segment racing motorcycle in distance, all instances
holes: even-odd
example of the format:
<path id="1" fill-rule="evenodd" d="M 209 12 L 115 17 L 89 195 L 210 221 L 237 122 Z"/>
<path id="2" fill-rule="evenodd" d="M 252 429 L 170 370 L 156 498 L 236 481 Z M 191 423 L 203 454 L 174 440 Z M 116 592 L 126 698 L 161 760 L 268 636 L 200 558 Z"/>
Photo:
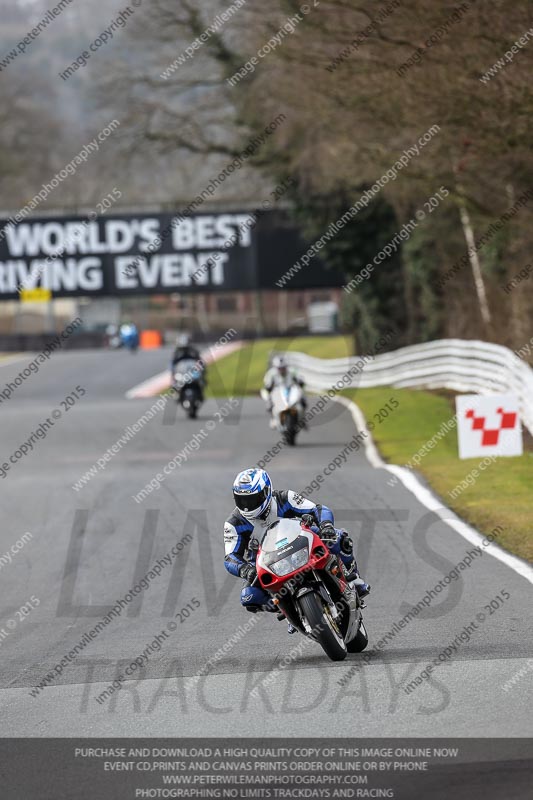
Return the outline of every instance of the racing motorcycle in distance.
<path id="1" fill-rule="evenodd" d="M 118 334 L 119 339 L 118 346 L 124 348 L 133 354 L 137 352 L 140 342 L 138 328 L 132 323 L 125 323 L 120 326 Z"/>
<path id="2" fill-rule="evenodd" d="M 271 601 L 281 611 L 289 622 L 303 634 L 319 643 L 328 657 L 334 661 L 344 660 L 348 653 L 362 652 L 369 642 L 362 616 L 362 603 L 356 590 L 345 579 L 345 568 L 337 552 L 340 536 L 330 550 L 314 530 L 298 519 L 277 519 L 267 528 L 261 541 L 257 543 L 256 569 L 258 581 L 262 588 L 272 595 Z"/>
<path id="3" fill-rule="evenodd" d="M 303 417 L 303 408 L 302 404 L 303 392 L 302 388 L 298 383 L 294 383 L 288 386 L 281 385 L 274 388 L 272 392 L 272 426 L 276 428 L 281 434 L 283 440 L 286 445 L 293 446 L 296 444 L 296 438 L 299 428 L 300 419 Z"/>
<path id="4" fill-rule="evenodd" d="M 173 381 L 173 389 L 176 394 L 176 402 L 181 405 L 190 419 L 195 419 L 202 403 L 203 393 L 203 371 L 201 365 L 193 359 L 183 359 L 176 364 L 174 368 Z"/>

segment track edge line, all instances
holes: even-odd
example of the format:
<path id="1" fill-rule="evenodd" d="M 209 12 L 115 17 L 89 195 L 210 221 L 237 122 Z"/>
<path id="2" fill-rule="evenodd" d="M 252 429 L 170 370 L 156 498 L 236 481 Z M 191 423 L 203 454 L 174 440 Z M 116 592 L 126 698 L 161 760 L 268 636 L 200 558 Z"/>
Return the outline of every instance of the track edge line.
<path id="1" fill-rule="evenodd" d="M 407 490 L 411 492 L 422 505 L 439 516 L 441 520 L 472 544 L 479 546 L 487 539 L 483 534 L 463 520 L 451 509 L 443 504 L 438 495 L 422 484 L 416 473 L 404 467 L 384 462 L 380 455 L 372 436 L 367 430 L 365 417 L 362 411 L 355 402 L 345 397 L 339 396 L 332 398 L 346 407 L 350 412 L 359 432 L 366 431 L 367 435 L 364 439 L 365 454 L 371 466 L 377 469 L 383 469 L 396 476 Z M 533 584 L 533 569 L 529 563 L 505 550 L 493 542 L 484 547 L 484 551 L 509 567 L 515 572 Z"/>

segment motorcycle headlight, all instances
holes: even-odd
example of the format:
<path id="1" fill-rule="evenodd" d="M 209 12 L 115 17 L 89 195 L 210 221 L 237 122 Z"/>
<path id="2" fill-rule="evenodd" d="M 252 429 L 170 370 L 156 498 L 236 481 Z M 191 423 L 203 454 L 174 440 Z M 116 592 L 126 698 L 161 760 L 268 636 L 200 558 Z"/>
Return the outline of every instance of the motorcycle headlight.
<path id="1" fill-rule="evenodd" d="M 307 564 L 309 557 L 309 551 L 307 547 L 304 547 L 294 552 L 289 556 L 278 561 L 270 565 L 270 569 L 278 576 L 281 577 Z"/>

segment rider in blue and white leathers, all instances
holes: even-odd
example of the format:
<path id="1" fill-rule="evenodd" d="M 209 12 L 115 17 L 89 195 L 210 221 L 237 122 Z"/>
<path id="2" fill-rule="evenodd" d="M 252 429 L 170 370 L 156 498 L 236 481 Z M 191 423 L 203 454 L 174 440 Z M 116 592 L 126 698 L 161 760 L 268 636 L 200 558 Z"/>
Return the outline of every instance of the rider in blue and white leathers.
<path id="1" fill-rule="evenodd" d="M 332 552 L 339 554 L 346 568 L 346 579 L 351 582 L 361 597 L 367 595 L 370 588 L 359 576 L 353 552 L 353 543 L 346 531 L 335 529 L 333 513 L 326 505 L 314 503 L 291 490 L 273 490 L 270 476 L 262 469 L 251 468 L 242 472 L 236 477 L 233 488 L 236 507 L 224 525 L 225 567 L 234 576 L 243 578 L 246 582 L 241 594 L 241 604 L 253 613 L 263 609 L 271 611 L 277 610 L 269 601 L 271 596 L 259 586 L 253 584 L 257 575 L 255 567 L 256 549 L 250 547 L 251 538 L 259 541 L 267 527 L 278 518 L 301 518 L 305 515 L 310 515 L 305 521 L 312 524 Z"/>

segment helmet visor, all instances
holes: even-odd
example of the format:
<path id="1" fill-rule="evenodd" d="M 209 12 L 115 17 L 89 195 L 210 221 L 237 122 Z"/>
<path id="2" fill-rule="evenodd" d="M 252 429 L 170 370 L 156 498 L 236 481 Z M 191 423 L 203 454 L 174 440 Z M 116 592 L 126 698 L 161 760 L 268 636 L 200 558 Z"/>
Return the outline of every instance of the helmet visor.
<path id="1" fill-rule="evenodd" d="M 264 502 L 269 498 L 269 488 L 265 487 L 260 491 L 255 493 L 241 494 L 234 492 L 234 496 L 237 507 L 240 511 L 251 512 L 256 510 L 261 507 Z"/>

